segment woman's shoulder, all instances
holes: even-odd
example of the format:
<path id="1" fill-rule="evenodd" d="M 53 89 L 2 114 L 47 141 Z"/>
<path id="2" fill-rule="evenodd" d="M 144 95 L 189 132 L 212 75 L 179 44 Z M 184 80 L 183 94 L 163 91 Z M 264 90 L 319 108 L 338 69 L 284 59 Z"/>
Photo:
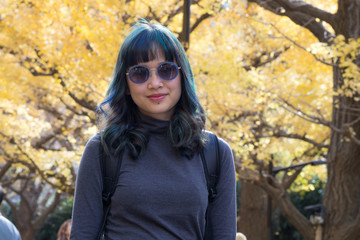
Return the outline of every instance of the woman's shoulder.
<path id="1" fill-rule="evenodd" d="M 206 147 L 206 151 L 208 151 L 207 156 L 209 156 L 209 158 L 215 158 L 211 156 L 217 156 L 216 162 L 221 164 L 220 165 L 220 172 L 225 174 L 226 176 L 228 173 L 232 173 L 234 172 L 234 168 L 233 153 L 231 148 L 229 144 L 222 138 L 218 136 L 214 133 L 207 131 L 208 137 L 213 139 L 212 143 Z"/>
<path id="2" fill-rule="evenodd" d="M 231 150 L 230 146 L 224 139 L 220 137 L 216 134 L 213 132 L 206 130 L 205 133 L 207 134 L 208 140 L 209 142 L 209 140 L 212 135 L 216 137 L 218 144 L 219 148 L 222 150 Z"/>
<path id="3" fill-rule="evenodd" d="M 100 154 L 100 143 L 101 145 L 100 135 L 98 134 L 96 134 L 92 136 L 88 141 L 83 152 L 82 157 L 80 163 L 80 167 L 81 165 L 83 169 L 89 169 L 97 165 L 99 161 L 98 161 Z"/>
<path id="4" fill-rule="evenodd" d="M 92 147 L 99 146 L 100 142 L 101 142 L 101 138 L 99 133 L 97 133 L 92 136 L 91 137 L 88 141 L 86 145 L 86 147 Z"/>
<path id="5" fill-rule="evenodd" d="M 99 153 L 100 148 L 101 140 L 99 133 L 95 134 L 88 140 L 88 141 L 85 146 L 84 153 L 82 154 L 88 156 L 86 157 L 97 156 Z"/>

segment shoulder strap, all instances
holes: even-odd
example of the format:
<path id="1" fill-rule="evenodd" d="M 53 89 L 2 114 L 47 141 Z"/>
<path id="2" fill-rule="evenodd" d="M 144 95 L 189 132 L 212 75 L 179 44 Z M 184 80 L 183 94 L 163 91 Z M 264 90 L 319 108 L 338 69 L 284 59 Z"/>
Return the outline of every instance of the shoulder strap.
<path id="1" fill-rule="evenodd" d="M 101 225 L 99 230 L 97 239 L 103 239 L 103 234 L 106 222 L 107 216 L 109 212 L 110 208 L 111 198 L 115 191 L 120 172 L 121 165 L 122 161 L 122 153 L 119 158 L 115 159 L 107 154 L 106 153 L 101 143 L 100 144 L 100 164 L 102 173 L 103 181 L 102 201 L 103 203 L 103 215 Z"/>
<path id="2" fill-rule="evenodd" d="M 219 145 L 217 136 L 213 133 L 206 131 L 207 137 L 208 135 L 209 140 L 200 153 L 203 164 L 209 195 L 209 202 L 213 201 L 217 194 L 216 186 L 220 172 L 219 148 Z"/>

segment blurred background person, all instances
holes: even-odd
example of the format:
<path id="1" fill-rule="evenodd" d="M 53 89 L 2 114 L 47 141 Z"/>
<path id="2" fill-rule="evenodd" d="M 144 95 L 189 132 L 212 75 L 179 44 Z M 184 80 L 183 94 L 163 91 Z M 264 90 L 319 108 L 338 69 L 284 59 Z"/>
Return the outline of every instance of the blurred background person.
<path id="1" fill-rule="evenodd" d="M 64 222 L 60 227 L 57 234 L 57 240 L 68 240 L 70 235 L 71 225 L 71 219 L 69 219 L 65 221 Z"/>
<path id="2" fill-rule="evenodd" d="M 0 213 L 0 237 L 1 239 L 10 240 L 21 240 L 21 237 L 19 232 L 15 225 L 9 220 Z M 0 206 L 1 204 L 5 194 L 4 193 L 3 189 L 0 185 Z"/>

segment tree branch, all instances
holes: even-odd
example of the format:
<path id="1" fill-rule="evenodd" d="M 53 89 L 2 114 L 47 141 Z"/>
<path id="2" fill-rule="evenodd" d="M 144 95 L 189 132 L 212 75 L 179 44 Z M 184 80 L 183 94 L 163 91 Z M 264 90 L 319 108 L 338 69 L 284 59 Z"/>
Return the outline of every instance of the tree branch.
<path id="1" fill-rule="evenodd" d="M 96 120 L 90 116 L 88 112 L 84 111 L 77 111 L 75 107 L 73 107 L 66 103 L 63 98 L 60 98 L 60 100 L 66 107 L 68 109 L 75 114 L 80 116 L 84 116 L 88 117 L 91 123 L 95 125 L 96 124 Z"/>
<path id="2" fill-rule="evenodd" d="M 285 190 L 289 188 L 294 181 L 295 181 L 298 176 L 302 171 L 302 170 L 304 167 L 305 166 L 301 166 L 296 168 L 295 167 L 295 172 L 290 176 L 287 175 L 289 174 L 284 174 L 283 181 L 282 179 L 282 184 L 281 184 L 282 186 Z"/>
<path id="3" fill-rule="evenodd" d="M 47 207 L 45 211 L 43 211 L 39 217 L 33 222 L 33 225 L 35 229 L 39 229 L 42 225 L 50 213 L 52 213 L 55 209 L 59 203 L 60 201 L 60 197 L 61 195 L 56 191 L 54 199 L 52 203 Z"/>
<path id="4" fill-rule="evenodd" d="M 78 104 L 83 107 L 91 111 L 95 111 L 97 106 L 97 104 L 95 102 L 91 101 L 87 101 L 84 99 L 77 98 L 75 94 L 70 91 L 67 90 L 67 85 L 62 77 L 58 78 L 60 81 L 61 86 L 67 91 L 69 96 Z"/>
<path id="5" fill-rule="evenodd" d="M 255 183 L 261 186 L 276 202 L 277 207 L 278 207 L 283 215 L 301 234 L 303 236 L 308 240 L 315 240 L 315 233 L 312 225 L 310 221 L 303 215 L 299 211 L 291 202 L 283 187 L 278 183 L 277 179 L 272 176 L 265 173 L 264 169 L 259 169 L 260 179 Z"/>
<path id="6" fill-rule="evenodd" d="M 355 144 L 360 145 L 360 139 L 356 137 L 356 132 L 354 131 L 352 126 L 353 126 L 359 122 L 360 121 L 360 117 L 359 117 L 353 121 L 352 122 L 343 124 L 343 127 L 346 129 L 347 133 L 346 135 L 349 137 L 350 137 L 351 141 L 353 141 Z"/>
<path id="7" fill-rule="evenodd" d="M 335 63 L 330 63 L 323 60 L 318 57 L 317 55 L 310 52 L 304 47 L 299 44 L 295 41 L 286 35 L 278 28 L 274 25 L 274 24 L 261 21 L 257 19 L 255 19 L 247 18 L 260 23 L 261 23 L 265 25 L 269 25 L 273 28 L 284 38 L 292 43 L 299 48 L 305 51 L 310 54 L 318 61 L 326 65 L 331 66 L 339 66 Z"/>
<path id="8" fill-rule="evenodd" d="M 278 125 L 274 126 L 268 124 L 260 115 L 259 119 L 261 123 L 257 125 L 251 126 L 250 130 L 252 134 L 253 134 L 255 138 L 269 138 L 273 137 L 278 138 L 286 138 L 302 140 L 302 141 L 307 142 L 317 147 L 318 148 L 327 148 L 330 146 L 329 145 L 317 142 L 316 141 L 306 137 L 306 133 L 302 135 L 295 133 L 289 133 L 286 131 L 282 129 Z"/>
<path id="9" fill-rule="evenodd" d="M 10 168 L 13 163 L 12 161 L 6 161 L 4 165 L 1 166 L 0 173 L 0 180 Z"/>
<path id="10" fill-rule="evenodd" d="M 302 135 L 294 133 L 286 133 L 286 131 L 282 130 L 279 128 L 274 128 L 273 134 L 267 134 L 269 135 L 263 134 L 259 134 L 252 130 L 251 130 L 254 135 L 255 138 L 272 138 L 270 137 L 283 138 L 294 139 L 301 140 L 305 142 L 309 143 L 319 148 L 329 148 L 329 145 L 327 144 L 323 144 L 316 142 L 316 141 L 306 137 L 306 134 Z"/>
<path id="11" fill-rule="evenodd" d="M 258 57 L 251 59 L 250 58 L 251 64 L 249 65 L 244 65 L 243 68 L 248 71 L 249 71 L 253 68 L 257 68 L 265 65 L 275 60 L 279 57 L 291 47 L 284 47 L 286 48 L 282 51 L 273 52 L 275 53 L 273 54 L 272 54 L 268 52 L 262 52 Z M 264 56 L 268 56 L 266 60 L 265 61 L 261 61 L 261 58 Z"/>
<path id="12" fill-rule="evenodd" d="M 42 170 L 39 167 L 36 163 L 34 159 L 30 158 L 32 157 L 28 155 L 27 152 L 25 152 L 19 143 L 18 143 L 13 139 L 12 141 L 13 143 L 22 155 L 26 157 L 30 162 L 31 164 L 31 168 L 39 174 L 41 178 L 42 179 L 46 182 L 53 187 L 57 189 L 60 187 L 56 185 L 54 183 L 50 182 L 48 176 L 46 176 Z M 8 136 L 1 132 L 0 131 L 0 135 L 1 135 L 6 138 L 11 139 Z M 20 195 L 20 192 L 19 193 Z"/>
<path id="13" fill-rule="evenodd" d="M 166 26 L 170 24 L 170 22 L 174 19 L 172 18 L 179 14 L 183 11 L 183 5 L 181 5 L 175 9 L 174 10 L 173 8 L 171 12 L 167 14 L 167 19 L 164 23 L 165 27 Z M 179 4 L 183 2 L 184 1 L 179 0 L 177 1 L 172 5 L 176 6 L 180 5 Z M 165 12 L 164 16 L 166 14 Z M 179 36 L 181 36 L 180 34 Z"/>
<path id="14" fill-rule="evenodd" d="M 28 70 L 34 77 L 41 76 L 56 77 L 59 73 L 56 65 L 52 66 L 48 66 L 42 65 L 42 61 L 38 60 L 42 58 L 42 57 L 39 52 L 35 47 L 34 50 L 37 53 L 38 59 L 32 58 L 30 58 L 26 56 L 23 58 L 20 57 L 19 62 L 20 66 L 21 66 Z M 95 111 L 97 105 L 95 102 L 91 101 L 86 101 L 85 99 L 81 99 L 77 97 L 76 96 L 73 92 L 69 91 L 63 77 L 58 77 L 59 80 L 61 85 L 68 94 L 76 103 L 85 108 L 91 111 Z M 1 45 L 0 44 L 0 49 L 6 49 L 8 53 L 9 53 L 15 56 L 20 54 L 20 53 Z M 38 71 L 32 64 L 36 64 L 42 71 Z"/>
<path id="15" fill-rule="evenodd" d="M 336 23 L 336 17 L 335 15 L 321 9 L 315 7 L 310 4 L 303 1 L 296 0 L 294 1 L 282 0 L 278 0 L 276 1 L 286 7 L 285 10 L 288 9 L 294 11 L 298 11 L 311 16 L 314 18 L 318 18 L 323 21 L 327 22 L 329 24 L 333 27 Z"/>
<path id="16" fill-rule="evenodd" d="M 253 2 L 266 9 L 278 15 L 282 16 L 286 16 L 294 22 L 302 27 L 306 28 L 316 36 L 320 42 L 329 42 L 333 37 L 331 33 L 327 31 L 321 22 L 317 22 L 315 18 L 325 21 L 330 24 L 334 28 L 336 25 L 336 17 L 335 15 L 314 7 L 311 5 L 302 1 L 276 0 L 248 0 L 249 2 Z"/>
<path id="17" fill-rule="evenodd" d="M 200 23 L 209 18 L 213 16 L 214 15 L 212 15 L 208 13 L 206 13 L 202 14 L 199 18 L 196 19 L 195 23 L 191 26 L 190 31 L 191 34 L 200 24 Z"/>
<path id="18" fill-rule="evenodd" d="M 279 103 L 281 107 L 282 107 L 288 111 L 301 118 L 307 121 L 318 124 L 321 124 L 325 126 L 330 127 L 331 123 L 332 122 L 325 120 L 319 111 L 318 112 L 320 116 L 321 117 L 317 117 L 304 112 L 299 108 L 296 107 L 288 101 L 283 98 L 279 97 L 280 102 L 284 103 L 286 105 Z"/>

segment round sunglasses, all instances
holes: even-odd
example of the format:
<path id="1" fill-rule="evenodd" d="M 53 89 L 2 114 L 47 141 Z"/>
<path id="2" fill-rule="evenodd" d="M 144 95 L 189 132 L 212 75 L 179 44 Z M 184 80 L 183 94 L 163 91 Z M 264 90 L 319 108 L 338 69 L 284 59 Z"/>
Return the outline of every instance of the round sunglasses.
<path id="1" fill-rule="evenodd" d="M 163 62 L 156 68 L 151 69 L 144 65 L 136 65 L 130 68 L 130 69 L 126 74 L 133 83 L 137 84 L 141 84 L 145 82 L 149 79 L 151 72 L 152 69 L 156 69 L 157 71 L 157 75 L 163 80 L 169 81 L 172 80 L 178 76 L 180 67 L 178 67 L 175 63 L 171 62 Z"/>

